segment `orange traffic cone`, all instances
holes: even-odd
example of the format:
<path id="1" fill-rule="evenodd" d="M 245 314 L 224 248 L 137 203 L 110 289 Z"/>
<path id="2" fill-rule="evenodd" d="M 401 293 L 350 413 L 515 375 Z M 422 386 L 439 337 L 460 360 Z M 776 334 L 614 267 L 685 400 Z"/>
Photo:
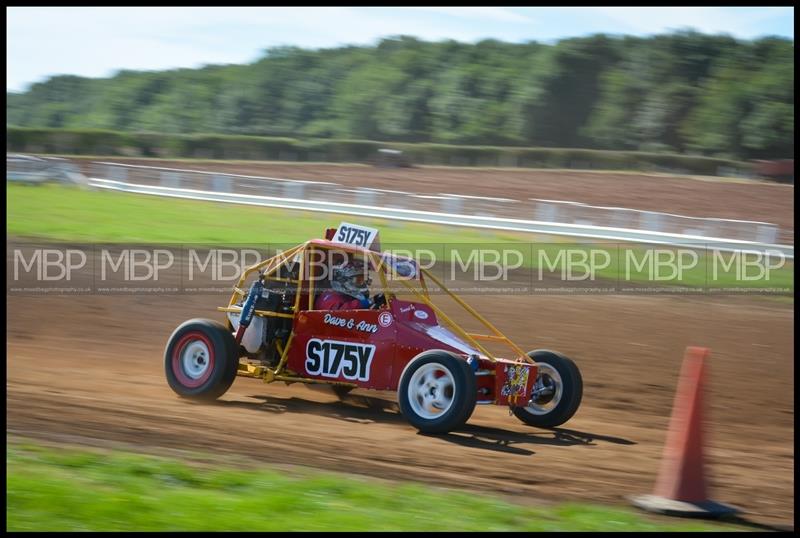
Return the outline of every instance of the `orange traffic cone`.
<path id="1" fill-rule="evenodd" d="M 653 494 L 630 498 L 634 505 L 649 511 L 671 515 L 714 518 L 737 513 L 737 509 L 708 500 L 704 465 L 703 416 L 703 388 L 705 373 L 705 360 L 710 352 L 707 348 L 687 347 L 676 394 L 661 466 Z"/>

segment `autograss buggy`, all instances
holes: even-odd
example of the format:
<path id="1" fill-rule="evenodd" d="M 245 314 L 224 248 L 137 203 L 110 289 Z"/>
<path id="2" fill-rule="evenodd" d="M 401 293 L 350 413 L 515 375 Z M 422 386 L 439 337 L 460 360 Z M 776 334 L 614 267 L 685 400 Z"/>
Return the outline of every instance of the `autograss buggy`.
<path id="1" fill-rule="evenodd" d="M 203 318 L 186 321 L 171 334 L 165 352 L 165 369 L 169 386 L 181 397 L 204 400 L 215 400 L 227 391 L 237 375 L 260 378 L 265 382 L 326 384 L 341 397 L 354 388 L 396 391 L 400 410 L 412 426 L 425 433 L 444 433 L 464 425 L 478 404 L 506 405 L 521 421 L 536 427 L 555 427 L 572 418 L 582 399 L 582 376 L 571 359 L 550 350 L 525 352 L 441 283 L 439 279 L 413 259 L 379 251 L 376 229 L 344 223 L 337 229 L 328 229 L 325 239 L 312 239 L 245 269 L 234 289 L 228 305 L 217 309 L 227 314 L 225 324 Z M 314 310 L 315 299 L 326 287 L 325 265 L 320 260 L 332 261 L 336 256 L 357 258 L 377 275 L 382 291 L 369 309 Z M 467 332 L 436 304 L 429 289 L 430 281 L 488 330 L 489 335 Z M 511 350 L 510 358 L 497 358 L 486 347 L 500 345 Z M 400 300 L 398 290 L 416 300 Z"/>

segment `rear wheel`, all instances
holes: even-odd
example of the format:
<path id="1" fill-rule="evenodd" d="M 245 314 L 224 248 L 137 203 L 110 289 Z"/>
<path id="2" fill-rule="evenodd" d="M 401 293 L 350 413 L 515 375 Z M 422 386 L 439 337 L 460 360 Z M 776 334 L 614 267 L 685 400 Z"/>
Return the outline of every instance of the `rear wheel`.
<path id="1" fill-rule="evenodd" d="M 225 326 L 215 321 L 204 319 L 193 319 L 185 322 L 176 329 L 169 338 L 165 352 L 165 370 L 167 381 L 172 390 L 182 397 L 203 400 L 214 400 L 226 392 L 235 379 L 239 361 L 235 340 Z"/>
<path id="2" fill-rule="evenodd" d="M 547 428 L 556 427 L 568 421 L 576 412 L 582 400 L 582 377 L 578 368 L 572 360 L 556 352 L 545 350 L 535 350 L 527 354 L 538 364 L 537 378 L 534 387 L 532 397 L 526 406 L 513 408 L 513 413 L 526 424 L 533 426 Z"/>
<path id="3" fill-rule="evenodd" d="M 398 390 L 398 401 L 401 412 L 412 425 L 423 433 L 445 433 L 461 426 L 468 420 L 475 408 L 477 396 L 476 380 L 473 371 L 465 361 L 456 355 L 443 351 L 434 351 L 421 354 L 407 365 L 400 379 Z"/>

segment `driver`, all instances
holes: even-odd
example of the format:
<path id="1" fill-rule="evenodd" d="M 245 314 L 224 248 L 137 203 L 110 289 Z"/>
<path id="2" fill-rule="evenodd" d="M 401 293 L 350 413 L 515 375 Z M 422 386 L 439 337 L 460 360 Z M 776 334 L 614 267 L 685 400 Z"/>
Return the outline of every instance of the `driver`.
<path id="1" fill-rule="evenodd" d="M 332 268 L 331 275 L 331 289 L 325 291 L 315 300 L 314 310 L 337 310 L 360 309 L 370 309 L 375 303 L 369 299 L 369 286 L 372 280 L 365 277 L 365 267 L 362 261 L 354 260 L 343 265 Z"/>

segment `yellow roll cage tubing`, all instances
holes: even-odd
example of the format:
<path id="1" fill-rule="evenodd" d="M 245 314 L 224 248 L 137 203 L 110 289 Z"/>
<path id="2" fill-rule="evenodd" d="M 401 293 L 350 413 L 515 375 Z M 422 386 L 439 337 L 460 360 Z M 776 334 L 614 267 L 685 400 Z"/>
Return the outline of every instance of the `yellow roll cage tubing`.
<path id="1" fill-rule="evenodd" d="M 245 269 L 234 288 L 227 307 L 218 307 L 218 311 L 241 313 L 242 307 L 235 305 L 239 297 L 245 298 L 248 293 L 243 287 L 249 276 L 255 272 L 261 272 L 260 278 L 264 281 L 273 281 L 297 285 L 292 313 L 258 310 L 254 310 L 254 315 L 264 317 L 275 317 L 293 319 L 300 310 L 301 291 L 305 280 L 305 262 L 307 253 L 317 250 L 333 250 L 368 256 L 380 278 L 382 290 L 389 306 L 396 297 L 389 289 L 389 284 L 385 273 L 386 265 L 381 253 L 345 244 L 333 243 L 321 240 L 309 240 Z M 422 290 L 415 289 L 404 279 L 398 279 L 410 293 L 433 310 L 445 323 L 492 362 L 496 362 L 497 358 L 482 345 L 480 341 L 499 343 L 507 345 L 516 356 L 516 360 L 536 364 L 533 359 L 491 323 L 450 290 L 428 270 L 416 264 L 420 271 L 419 280 Z M 428 278 L 443 290 L 473 317 L 493 334 L 479 334 L 467 332 L 432 302 L 424 277 Z M 275 381 L 324 383 L 349 386 L 356 386 L 351 383 L 304 378 L 287 370 L 288 375 L 283 374 L 294 333 L 293 329 L 284 347 L 278 340 L 277 345 L 281 357 L 275 370 L 262 366 L 240 365 L 240 371 L 245 375 L 264 378 L 265 382 Z M 296 278 L 282 278 L 273 275 L 288 261 L 299 256 L 300 265 Z M 309 277 L 308 310 L 313 310 L 314 290 L 314 279 Z M 411 258 L 391 255 L 396 258 L 411 260 Z"/>

